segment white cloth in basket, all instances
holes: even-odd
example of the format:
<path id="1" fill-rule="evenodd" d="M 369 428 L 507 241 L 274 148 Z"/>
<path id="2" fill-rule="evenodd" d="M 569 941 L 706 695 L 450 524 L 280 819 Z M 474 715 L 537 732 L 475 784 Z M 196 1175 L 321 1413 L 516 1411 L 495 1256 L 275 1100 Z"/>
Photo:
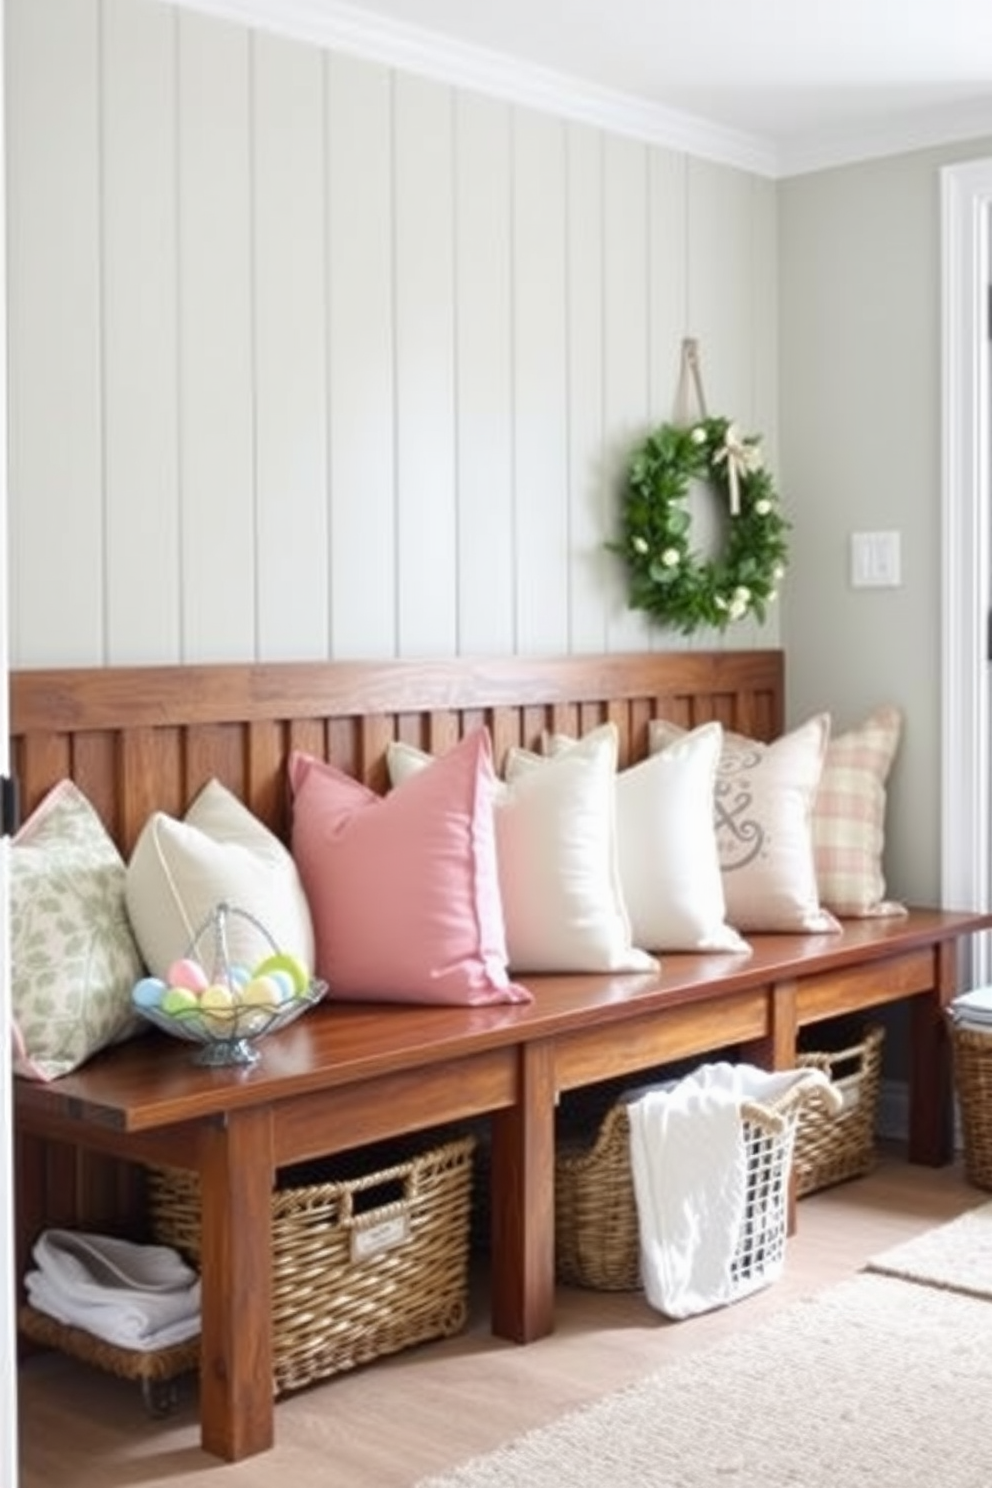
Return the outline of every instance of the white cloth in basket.
<path id="1" fill-rule="evenodd" d="M 116 1346 L 145 1352 L 193 1338 L 200 1330 L 200 1281 L 175 1250 L 163 1245 L 142 1245 L 110 1236 L 52 1229 L 41 1234 L 32 1253 L 38 1268 L 27 1272 L 25 1284 L 30 1304 L 66 1325 L 78 1327 Z"/>
<path id="2" fill-rule="evenodd" d="M 831 1084 L 822 1070 L 808 1069 L 769 1072 L 750 1065 L 721 1062 L 705 1065 L 680 1081 L 631 1093 L 626 1097 L 629 1121 L 631 1166 L 638 1217 L 642 1279 L 649 1304 L 671 1318 L 684 1318 L 727 1303 L 742 1295 L 732 1276 L 732 1266 L 747 1202 L 747 1158 L 740 1108 L 742 1101 L 772 1104 L 799 1083 L 818 1084 L 833 1095 Z M 761 1283 L 774 1279 L 774 1272 L 768 1271 Z"/>

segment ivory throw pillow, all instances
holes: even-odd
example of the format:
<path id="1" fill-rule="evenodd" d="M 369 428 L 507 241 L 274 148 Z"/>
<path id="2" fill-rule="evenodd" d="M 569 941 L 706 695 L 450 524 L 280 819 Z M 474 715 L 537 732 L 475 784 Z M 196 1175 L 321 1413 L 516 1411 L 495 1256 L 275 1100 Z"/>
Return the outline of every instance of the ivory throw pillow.
<path id="1" fill-rule="evenodd" d="M 671 745 L 617 774 L 615 781 L 619 874 L 634 943 L 652 951 L 749 951 L 746 941 L 727 923 L 725 897 L 714 828 L 714 787 L 722 743 L 722 727 L 715 721 L 692 731 Z M 551 733 L 544 741 L 546 751 L 552 758 L 575 746 L 575 739 Z M 511 755 L 510 776 L 526 764 L 522 752 Z"/>
<path id="2" fill-rule="evenodd" d="M 493 823 L 494 776 L 488 732 L 477 728 L 403 790 L 382 797 L 328 763 L 297 751 L 290 758 L 289 771 L 293 800 L 292 848 L 312 907 L 316 934 L 317 969 L 334 997 L 375 1001 L 474 1005 L 531 1001 L 529 993 L 509 980 Z"/>
<path id="3" fill-rule="evenodd" d="M 140 1025 L 131 1005 L 131 990 L 144 969 L 125 911 L 125 864 L 92 804 L 68 778 L 53 788 L 16 834 L 10 852 L 10 955 L 14 1073 L 47 1082 L 71 1072 L 100 1049 L 137 1031 Z"/>
<path id="4" fill-rule="evenodd" d="M 886 899 L 883 860 L 885 840 L 886 782 L 899 744 L 902 720 L 900 711 L 889 705 L 875 709 L 860 725 L 830 740 L 816 798 L 813 819 L 813 838 L 817 876 L 821 901 L 838 916 L 856 918 L 905 914 L 905 905 Z"/>
<path id="5" fill-rule="evenodd" d="M 509 962 L 515 973 L 655 970 L 656 960 L 634 944 L 622 892 L 617 858 L 615 790 L 617 735 L 613 727 L 584 741 L 559 759 L 546 761 L 540 770 L 524 770 L 497 793 L 495 807 L 496 850 Z M 441 762 L 406 744 L 395 743 L 386 751 L 390 780 L 405 791 L 418 773 Z"/>
<path id="6" fill-rule="evenodd" d="M 183 955 L 218 904 L 224 902 L 258 919 L 279 950 L 296 956 L 311 973 L 314 965 L 313 925 L 306 895 L 290 851 L 223 783 L 213 778 L 202 788 L 181 821 L 163 812 L 154 812 L 142 829 L 127 866 L 126 897 L 131 923 L 150 973 L 163 979 L 172 963 Z M 270 941 L 245 918 L 233 914 L 226 920 L 229 960 L 250 966 L 272 951 Z M 207 937 L 197 946 L 201 960 L 211 954 Z"/>
<path id="7" fill-rule="evenodd" d="M 714 822 L 728 915 L 731 924 L 741 932 L 815 932 L 840 930 L 838 920 L 821 905 L 817 883 L 812 832 L 813 810 L 829 739 L 830 719 L 825 712 L 768 744 L 725 731 L 716 781 Z M 670 747 L 686 731 L 664 720 L 653 720 L 650 729 L 650 749 Z"/>

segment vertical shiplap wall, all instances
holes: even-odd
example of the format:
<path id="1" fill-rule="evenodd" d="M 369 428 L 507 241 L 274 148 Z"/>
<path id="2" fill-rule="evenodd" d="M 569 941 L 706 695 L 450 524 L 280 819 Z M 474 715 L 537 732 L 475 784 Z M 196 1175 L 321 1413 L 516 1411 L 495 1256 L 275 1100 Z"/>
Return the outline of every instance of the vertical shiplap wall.
<path id="1" fill-rule="evenodd" d="M 710 408 L 763 433 L 775 458 L 776 344 L 775 186 L 745 173 L 149 0 L 9 0 L 7 37 L 10 431 L 10 645 L 15 665 L 621 649 L 686 644 L 626 610 L 622 572 L 602 545 L 615 529 L 617 475 L 634 440 L 674 411 L 682 336 L 699 336 Z M 726 638 L 735 646 L 778 641 L 775 619 L 763 630 L 741 625 Z"/>

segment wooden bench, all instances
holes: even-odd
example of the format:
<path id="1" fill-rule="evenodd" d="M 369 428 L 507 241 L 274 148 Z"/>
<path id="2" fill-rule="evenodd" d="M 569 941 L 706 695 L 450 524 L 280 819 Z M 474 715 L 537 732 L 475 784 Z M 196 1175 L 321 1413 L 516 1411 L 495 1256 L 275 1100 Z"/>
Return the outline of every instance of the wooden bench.
<path id="1" fill-rule="evenodd" d="M 936 1166 L 951 1157 L 949 1054 L 942 1009 L 957 990 L 959 950 L 970 933 L 992 925 L 992 916 L 915 910 L 905 919 L 847 922 L 842 935 L 752 936 L 753 956 L 665 954 L 658 974 L 527 977 L 532 1004 L 468 1009 L 323 1003 L 268 1042 L 254 1069 L 200 1069 L 191 1063 L 189 1045 L 156 1033 L 104 1053 L 52 1085 L 15 1081 L 18 1266 L 22 1275 L 35 1237 L 48 1224 L 143 1235 L 142 1165 L 175 1165 L 198 1173 L 202 1192 L 201 1442 L 206 1450 L 233 1461 L 273 1444 L 269 1240 L 270 1198 L 279 1168 L 398 1135 L 483 1116 L 491 1121 L 492 1329 L 521 1344 L 549 1333 L 554 1323 L 553 1165 L 555 1104 L 562 1092 L 732 1046 L 768 1068 L 792 1065 L 801 1029 L 831 1017 L 908 999 L 911 1009 L 910 1158 Z M 777 650 L 475 661 L 271 664 L 22 671 L 11 676 L 12 759 L 26 814 L 61 777 L 72 776 L 96 807 L 126 856 L 153 809 L 181 816 L 204 782 L 215 775 L 282 836 L 289 834 L 284 762 L 293 747 L 327 758 L 378 789 L 386 789 L 384 747 L 396 737 L 437 753 L 478 723 L 490 726 L 498 764 L 509 746 L 537 747 L 543 728 L 577 734 L 608 718 L 618 724 L 623 764 L 645 754 L 649 719 L 661 715 L 688 727 L 715 718 L 743 732 L 770 739 L 783 727 L 783 659 Z"/>

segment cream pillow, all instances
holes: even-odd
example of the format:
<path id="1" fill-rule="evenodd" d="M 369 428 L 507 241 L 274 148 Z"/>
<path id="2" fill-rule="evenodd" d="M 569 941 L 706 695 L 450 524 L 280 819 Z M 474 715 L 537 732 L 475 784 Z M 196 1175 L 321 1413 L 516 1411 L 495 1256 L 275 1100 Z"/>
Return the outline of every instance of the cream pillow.
<path id="1" fill-rule="evenodd" d="M 497 860 L 509 965 L 513 973 L 655 970 L 656 960 L 633 944 L 621 887 L 617 859 L 614 782 L 617 750 L 617 731 L 613 728 L 583 742 L 560 758 L 544 762 L 540 770 L 524 770 L 497 790 L 495 808 Z M 391 783 L 398 786 L 411 772 L 429 765 L 432 757 L 413 747 L 397 741 L 386 750 Z"/>
<path id="2" fill-rule="evenodd" d="M 205 785 L 181 821 L 161 812 L 153 813 L 142 830 L 127 867 L 126 900 L 132 926 L 150 973 L 164 978 L 171 963 L 187 951 L 195 934 L 222 901 L 257 918 L 281 951 L 295 955 L 312 974 L 314 963 L 314 936 L 310 910 L 297 869 L 289 850 L 244 804 L 216 779 Z M 266 938 L 239 916 L 228 917 L 228 949 L 231 961 L 251 965 L 272 948 Z M 201 953 L 209 954 L 209 945 L 201 943 Z"/>
<path id="3" fill-rule="evenodd" d="M 905 905 L 885 899 L 885 883 L 882 866 L 885 841 L 886 782 L 900 739 L 902 718 L 898 709 L 887 705 L 874 710 L 859 726 L 830 739 L 813 813 L 813 841 L 820 900 L 838 916 L 855 918 L 906 914 Z"/>
<path id="4" fill-rule="evenodd" d="M 712 721 L 615 776 L 619 877 L 635 943 L 654 951 L 749 951 L 747 943 L 726 921 L 726 905 L 714 827 L 714 786 L 722 743 L 722 725 Z M 552 758 L 575 746 L 574 739 L 552 734 L 545 737 L 545 750 Z M 511 769 L 519 768 L 520 754 L 513 755 Z"/>
<path id="5" fill-rule="evenodd" d="M 811 932 L 840 930 L 839 922 L 819 902 L 812 834 L 813 810 L 829 739 L 830 719 L 824 712 L 768 745 L 725 730 L 715 789 L 715 829 L 729 921 L 741 932 Z M 685 735 L 685 730 L 662 719 L 650 724 L 650 749 L 666 748 Z"/>
<path id="6" fill-rule="evenodd" d="M 131 1003 L 131 990 L 144 969 L 125 909 L 125 864 L 97 813 L 73 781 L 66 779 L 52 789 L 16 834 L 10 851 L 10 959 L 14 1073 L 47 1082 L 72 1071 L 103 1047 L 130 1035 L 140 1027 Z"/>

